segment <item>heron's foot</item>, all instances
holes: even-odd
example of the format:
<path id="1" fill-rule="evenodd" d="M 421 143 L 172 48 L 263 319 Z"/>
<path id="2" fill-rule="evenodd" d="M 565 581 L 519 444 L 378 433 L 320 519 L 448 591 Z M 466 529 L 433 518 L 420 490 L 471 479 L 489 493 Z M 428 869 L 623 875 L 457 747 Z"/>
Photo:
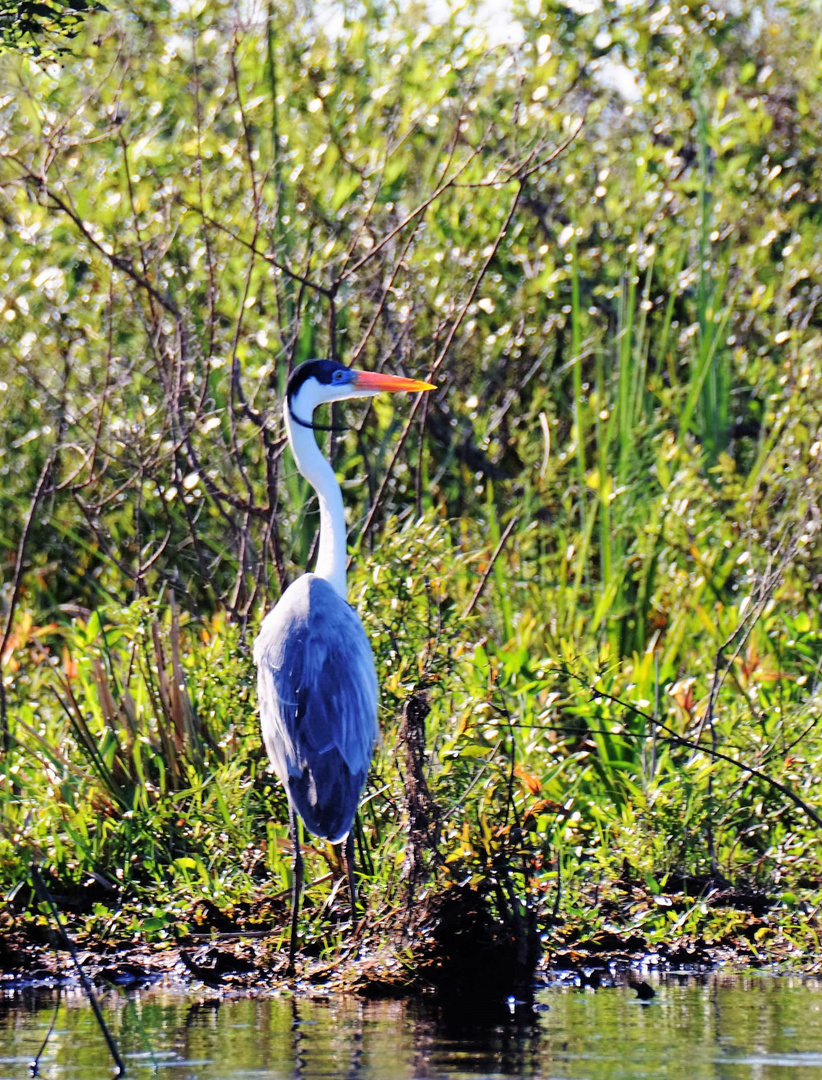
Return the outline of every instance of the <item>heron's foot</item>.
<path id="1" fill-rule="evenodd" d="M 288 979 L 293 979 L 297 973 L 296 960 L 298 953 L 297 945 L 296 941 L 292 939 L 289 945 L 288 954 L 288 961 L 285 970 L 285 974 Z"/>
<path id="2" fill-rule="evenodd" d="M 296 966 L 295 962 L 297 953 L 297 946 L 296 935 L 292 935 L 289 947 L 288 962 L 286 969 L 286 976 L 289 978 L 293 978 L 296 974 Z"/>

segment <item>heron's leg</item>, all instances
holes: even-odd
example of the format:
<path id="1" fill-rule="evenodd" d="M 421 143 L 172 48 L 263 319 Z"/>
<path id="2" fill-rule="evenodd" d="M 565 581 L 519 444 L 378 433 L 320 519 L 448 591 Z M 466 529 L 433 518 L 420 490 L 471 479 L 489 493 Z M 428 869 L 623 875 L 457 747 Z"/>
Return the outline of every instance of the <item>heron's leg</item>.
<path id="1" fill-rule="evenodd" d="M 289 829 L 293 847 L 292 913 L 289 955 L 288 974 L 294 975 L 297 938 L 299 909 L 303 879 L 303 862 L 300 848 L 299 833 L 299 822 L 294 807 L 289 805 Z"/>
<path id="2" fill-rule="evenodd" d="M 354 877 L 354 870 L 355 850 L 353 829 L 348 834 L 345 841 L 344 852 L 351 904 L 352 914 L 352 927 L 355 925 L 357 916 L 356 903 L 356 887 Z"/>

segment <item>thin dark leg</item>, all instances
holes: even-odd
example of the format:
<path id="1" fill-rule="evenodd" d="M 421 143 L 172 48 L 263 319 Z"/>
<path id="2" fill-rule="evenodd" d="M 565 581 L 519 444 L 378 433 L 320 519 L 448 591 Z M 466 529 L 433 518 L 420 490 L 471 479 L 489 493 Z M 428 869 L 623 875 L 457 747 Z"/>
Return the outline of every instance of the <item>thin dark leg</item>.
<path id="1" fill-rule="evenodd" d="M 299 823 L 295 809 L 290 806 L 289 811 L 289 829 L 293 847 L 293 876 L 292 899 L 292 913 L 289 955 L 288 974 L 293 975 L 295 971 L 295 957 L 297 945 L 297 937 L 299 910 L 303 878 L 303 862 L 300 848 L 299 833 Z"/>
<path id="2" fill-rule="evenodd" d="M 354 877 L 355 847 L 353 831 L 351 831 L 346 838 L 344 849 L 344 855 L 347 873 L 352 913 L 352 930 L 355 925 L 357 916 L 356 903 L 356 887 Z"/>

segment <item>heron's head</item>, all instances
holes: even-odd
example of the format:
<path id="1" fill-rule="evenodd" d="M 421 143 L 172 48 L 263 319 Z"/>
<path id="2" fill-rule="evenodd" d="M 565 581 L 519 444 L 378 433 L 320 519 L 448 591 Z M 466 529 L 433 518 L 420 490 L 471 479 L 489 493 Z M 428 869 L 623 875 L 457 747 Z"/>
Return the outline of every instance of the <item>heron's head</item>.
<path id="1" fill-rule="evenodd" d="M 386 374 L 367 372 L 349 368 L 339 362 L 327 359 L 313 359 L 305 362 L 296 368 L 289 377 L 286 392 L 287 407 L 291 415 L 310 422 L 312 413 L 319 405 L 349 398 L 370 397 L 383 392 L 419 392 L 434 389 L 433 384 L 418 380 Z"/>

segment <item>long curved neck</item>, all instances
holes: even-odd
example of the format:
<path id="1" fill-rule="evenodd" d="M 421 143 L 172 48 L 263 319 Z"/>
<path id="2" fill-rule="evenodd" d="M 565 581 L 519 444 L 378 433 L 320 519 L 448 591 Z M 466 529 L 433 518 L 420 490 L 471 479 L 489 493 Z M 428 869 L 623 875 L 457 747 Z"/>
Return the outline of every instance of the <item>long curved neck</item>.
<path id="1" fill-rule="evenodd" d="M 318 447 L 313 430 L 292 422 L 288 398 L 283 409 L 287 435 L 298 469 L 314 489 L 318 497 L 320 512 L 320 539 L 315 574 L 328 581 L 343 600 L 347 599 L 346 570 L 347 555 L 346 530 L 342 493 L 333 469 Z M 294 404 L 296 415 L 310 423 L 313 413 L 313 403 L 302 400 L 305 395 L 297 393 Z"/>

